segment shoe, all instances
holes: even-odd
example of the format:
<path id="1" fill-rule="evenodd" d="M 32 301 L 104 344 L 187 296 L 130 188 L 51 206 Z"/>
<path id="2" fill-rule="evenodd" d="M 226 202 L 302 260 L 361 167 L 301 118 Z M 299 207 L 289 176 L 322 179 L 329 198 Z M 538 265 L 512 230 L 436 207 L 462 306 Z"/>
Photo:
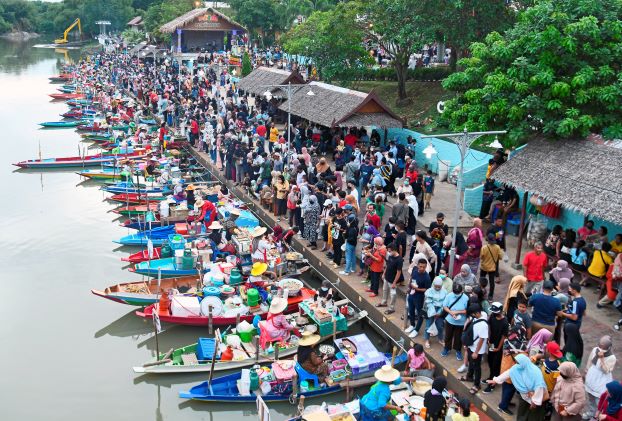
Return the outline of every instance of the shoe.
<path id="1" fill-rule="evenodd" d="M 462 352 L 457 352 L 456 355 L 456 360 L 461 361 L 463 360 L 463 357 Z"/>
<path id="2" fill-rule="evenodd" d="M 279 222 L 281 221 L 281 218 L 277 218 L 276 221 Z"/>
<path id="3" fill-rule="evenodd" d="M 468 367 L 466 365 L 462 364 L 457 370 L 458 373 L 463 373 L 467 371 Z"/>
<path id="4" fill-rule="evenodd" d="M 495 388 L 490 385 L 488 385 L 482 392 L 485 394 L 489 394 L 493 392 Z"/>
<path id="5" fill-rule="evenodd" d="M 414 326 L 410 325 L 412 326 L 409 326 L 409 327 L 405 329 L 405 333 L 409 333 L 413 331 L 414 330 Z"/>
<path id="6" fill-rule="evenodd" d="M 497 407 L 497 410 L 502 413 L 508 415 L 513 416 L 514 414 L 511 410 L 507 409 L 504 409 L 500 407 Z"/>
<path id="7" fill-rule="evenodd" d="M 447 357 L 449 354 L 449 350 L 448 350 L 444 348 L 441 352 L 441 354 L 440 352 L 441 357 Z"/>
<path id="8" fill-rule="evenodd" d="M 429 341 L 425 341 L 424 346 L 424 348 L 429 349 L 431 348 Z"/>
<path id="9" fill-rule="evenodd" d="M 620 324 L 617 324 L 613 326 L 613 329 L 617 331 L 620 331 L 621 329 Z"/>
<path id="10" fill-rule="evenodd" d="M 369 292 L 367 293 L 373 292 L 373 290 L 369 288 L 365 289 L 365 292 Z"/>
<path id="11" fill-rule="evenodd" d="M 601 309 L 605 306 L 600 305 L 602 304 L 597 303 L 596 306 L 598 309 Z"/>
<path id="12" fill-rule="evenodd" d="M 368 295 L 370 296 L 369 297 L 373 298 L 378 296 L 376 295 L 378 294 L 372 293 Z"/>
<path id="13" fill-rule="evenodd" d="M 340 275 L 344 275 L 346 276 L 350 274 L 350 272 L 342 271 L 339 272 Z"/>
<path id="14" fill-rule="evenodd" d="M 418 335 L 419 334 L 418 331 L 415 330 L 411 332 L 408 336 L 411 338 L 416 338 Z"/>

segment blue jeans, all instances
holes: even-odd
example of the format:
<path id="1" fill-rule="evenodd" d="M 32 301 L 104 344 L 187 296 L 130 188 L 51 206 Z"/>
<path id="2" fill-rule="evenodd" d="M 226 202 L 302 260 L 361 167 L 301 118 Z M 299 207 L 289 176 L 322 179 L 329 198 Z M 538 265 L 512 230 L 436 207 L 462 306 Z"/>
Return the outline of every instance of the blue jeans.
<path id="1" fill-rule="evenodd" d="M 426 322 L 424 334 L 424 339 L 427 340 L 430 338 L 430 334 L 428 333 L 428 329 L 432 326 L 433 322 L 435 324 L 438 331 L 438 337 L 442 340 L 443 336 L 444 322 L 443 318 L 439 317 L 432 317 L 426 319 Z"/>
<path id="2" fill-rule="evenodd" d="M 346 262 L 345 267 L 345 272 L 355 272 L 356 270 L 356 246 L 352 245 L 347 242 L 346 243 L 346 251 L 345 258 Z"/>
<path id="3" fill-rule="evenodd" d="M 409 321 L 411 326 L 416 327 L 417 332 L 419 330 L 423 322 L 422 313 L 424 298 L 423 294 L 408 294 L 407 298 L 408 300 L 408 315 Z M 417 316 L 419 316 L 419 323 L 417 317 Z"/>
<path id="4" fill-rule="evenodd" d="M 502 393 L 501 400 L 498 406 L 502 409 L 507 410 L 516 390 L 514 386 L 510 383 L 504 382 L 502 385 Z"/>

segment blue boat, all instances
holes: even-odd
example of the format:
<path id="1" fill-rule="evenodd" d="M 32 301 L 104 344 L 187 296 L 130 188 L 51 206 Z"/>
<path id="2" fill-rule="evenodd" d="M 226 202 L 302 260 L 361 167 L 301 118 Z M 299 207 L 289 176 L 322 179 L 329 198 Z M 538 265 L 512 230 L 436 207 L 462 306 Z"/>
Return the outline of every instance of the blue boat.
<path id="1" fill-rule="evenodd" d="M 135 234 L 128 235 L 121 238 L 121 240 L 113 241 L 122 245 L 133 246 L 146 246 L 150 238 L 154 246 L 161 246 L 166 243 L 170 234 L 174 234 L 176 233 L 174 224 L 167 226 L 161 227 L 150 229 L 152 230 L 141 231 Z"/>
<path id="2" fill-rule="evenodd" d="M 170 258 L 166 258 L 147 261 L 136 264 L 134 268 L 127 269 L 133 272 L 152 277 L 157 277 L 161 274 L 161 277 L 170 278 L 193 275 L 197 275 L 197 268 L 187 269 L 178 268 L 174 257 Z M 202 271 L 204 274 L 206 271 Z"/>
<path id="3" fill-rule="evenodd" d="M 140 124 L 151 125 L 156 125 L 157 123 L 155 119 L 148 119 L 140 118 L 139 120 Z"/>
<path id="4" fill-rule="evenodd" d="M 193 387 L 188 391 L 179 391 L 179 398 L 188 399 L 210 402 L 223 402 L 240 403 L 246 402 L 250 403 L 255 402 L 256 398 L 255 392 L 246 396 L 240 395 L 237 384 L 237 381 L 241 379 L 241 372 L 233 374 L 217 377 L 212 380 L 211 385 L 207 382 L 203 382 Z M 311 389 L 303 393 L 306 399 L 317 397 L 324 396 L 344 390 L 347 384 L 343 383 L 335 383 L 331 386 Z M 266 394 L 259 394 L 265 402 L 281 402 L 288 401 L 292 395 L 291 388 L 284 393 L 276 393 L 272 391 Z M 363 379 L 368 378 L 372 381 L 376 368 L 357 375 L 357 379 Z M 407 354 L 403 353 L 395 357 L 395 365 L 405 362 L 407 358 Z M 391 360 L 391 354 L 385 354 L 387 365 Z"/>
<path id="5" fill-rule="evenodd" d="M 127 223 L 122 225 L 125 228 L 137 230 L 142 231 L 155 228 L 162 227 L 161 222 L 156 220 L 157 221 L 146 222 L 143 220 L 136 219 L 136 220 L 132 219 L 127 221 Z"/>
<path id="6" fill-rule="evenodd" d="M 171 192 L 170 189 L 161 187 L 146 188 L 141 186 L 142 187 L 137 187 L 135 183 L 127 182 L 119 182 L 112 185 L 104 186 L 103 185 L 101 189 L 110 193 L 118 194 L 129 193 L 139 193 L 141 194 L 158 193 L 165 195 Z"/>

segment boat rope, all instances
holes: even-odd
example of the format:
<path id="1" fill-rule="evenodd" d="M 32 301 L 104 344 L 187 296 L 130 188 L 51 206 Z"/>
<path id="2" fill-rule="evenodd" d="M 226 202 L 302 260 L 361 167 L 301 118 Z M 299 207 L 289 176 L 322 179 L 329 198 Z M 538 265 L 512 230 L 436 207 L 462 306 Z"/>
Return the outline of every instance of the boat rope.
<path id="1" fill-rule="evenodd" d="M 367 316 L 367 321 L 375 327 L 375 329 L 381 333 L 403 352 L 407 352 L 404 346 L 404 342 L 396 340 L 380 325 Z M 313 267 L 316 274 L 324 280 L 328 281 L 335 290 L 339 292 L 342 296 L 347 297 L 347 296 L 338 286 L 339 282 L 336 283 L 332 281 L 325 276 L 312 265 L 309 262 L 309 266 Z M 246 204 L 248 203 L 241 197 L 231 190 L 228 192 L 237 198 L 237 199 Z M 269 222 L 265 220 L 255 213 L 253 213 L 264 225 L 268 227 L 270 226 Z M 211 169 L 204 166 L 205 170 L 216 179 L 218 178 Z M 350 304 L 360 312 L 361 310 L 356 306 L 352 300 L 349 300 Z M 295 251 L 292 247 L 286 244 L 282 244 L 290 251 Z M 309 287 L 308 283 L 305 282 L 306 286 Z"/>

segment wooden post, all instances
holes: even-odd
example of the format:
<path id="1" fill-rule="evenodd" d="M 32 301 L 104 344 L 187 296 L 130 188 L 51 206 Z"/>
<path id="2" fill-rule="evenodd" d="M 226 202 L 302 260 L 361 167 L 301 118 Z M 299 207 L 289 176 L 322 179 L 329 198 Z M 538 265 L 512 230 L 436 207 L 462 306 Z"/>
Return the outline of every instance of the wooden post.
<path id="1" fill-rule="evenodd" d="M 397 352 L 397 348 L 398 347 L 394 346 L 392 352 L 391 363 L 391 367 L 395 366 L 394 365 L 395 359 Z"/>
<path id="2" fill-rule="evenodd" d="M 293 389 L 292 392 L 292 396 L 295 398 L 297 398 L 299 391 L 298 375 L 296 374 L 295 373 L 292 379 L 292 385 Z"/>
<path id="3" fill-rule="evenodd" d="M 337 321 L 336 317 L 333 316 L 332 324 L 333 330 L 333 343 L 336 339 L 337 329 Z"/>
<path id="4" fill-rule="evenodd" d="M 255 361 L 258 362 L 259 360 L 259 336 L 255 335 L 253 338 L 253 340 L 255 348 Z"/>
<path id="5" fill-rule="evenodd" d="M 240 323 L 240 314 L 238 314 L 240 313 L 236 314 L 236 330 L 237 328 L 237 327 Z"/>
<path id="6" fill-rule="evenodd" d="M 213 333 L 213 309 L 212 305 L 208 305 L 208 333 L 211 334 Z"/>
<path id="7" fill-rule="evenodd" d="M 521 267 L 521 253 L 523 238 L 523 231 L 525 227 L 526 209 L 528 197 L 528 192 L 525 191 L 523 197 L 521 209 L 520 223 L 519 227 L 518 238 L 518 242 L 515 261 L 514 268 L 517 269 Z M 504 235 L 507 235 L 507 229 L 506 232 Z"/>
<path id="8" fill-rule="evenodd" d="M 277 343 L 274 349 L 274 360 L 277 361 L 278 361 L 279 357 L 279 344 Z"/>
<path id="9" fill-rule="evenodd" d="M 211 383 L 213 375 L 216 357 L 220 343 L 220 333 L 218 329 L 217 328 L 217 332 L 214 351 L 211 362 L 211 366 L 209 375 L 208 384 L 211 389 Z"/>

